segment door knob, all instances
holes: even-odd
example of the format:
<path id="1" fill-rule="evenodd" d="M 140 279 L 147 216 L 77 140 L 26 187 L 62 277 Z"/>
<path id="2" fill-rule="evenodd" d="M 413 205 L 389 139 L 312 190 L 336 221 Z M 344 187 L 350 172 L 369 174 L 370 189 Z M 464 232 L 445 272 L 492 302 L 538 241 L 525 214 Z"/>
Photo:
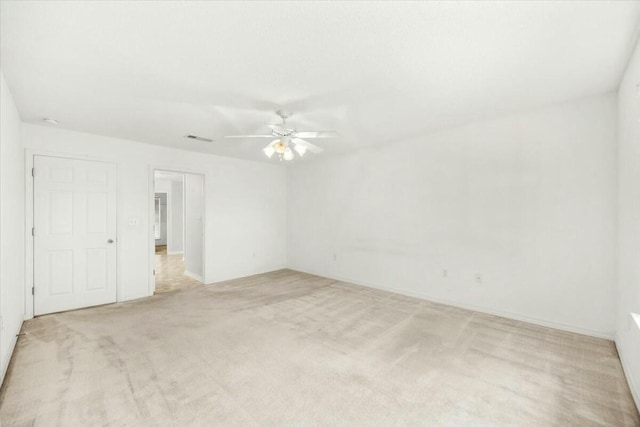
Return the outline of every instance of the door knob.
<path id="1" fill-rule="evenodd" d="M 115 241 L 112 239 L 108 239 L 107 243 L 111 244 L 112 243 Z"/>

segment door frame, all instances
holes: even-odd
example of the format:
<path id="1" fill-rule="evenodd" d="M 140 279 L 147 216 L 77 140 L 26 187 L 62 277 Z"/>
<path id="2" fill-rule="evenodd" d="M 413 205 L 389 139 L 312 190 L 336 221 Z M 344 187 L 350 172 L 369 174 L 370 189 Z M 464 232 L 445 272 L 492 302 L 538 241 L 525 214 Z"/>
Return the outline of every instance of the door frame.
<path id="1" fill-rule="evenodd" d="M 121 254 L 120 247 L 119 196 L 120 180 L 119 163 L 112 159 L 106 159 L 93 156 L 82 156 L 65 153 L 53 152 L 42 150 L 25 149 L 25 253 L 25 321 L 34 317 L 35 305 L 35 300 L 32 291 L 34 284 L 35 267 L 34 263 L 35 251 L 34 238 L 32 234 L 32 229 L 34 226 L 34 189 L 35 181 L 32 175 L 32 170 L 34 166 L 34 157 L 38 156 L 62 158 L 72 160 L 81 160 L 107 163 L 115 165 L 116 173 L 116 235 L 115 239 L 116 251 L 116 303 L 121 295 L 120 283 L 121 285 L 120 274 L 120 258 Z"/>
<path id="2" fill-rule="evenodd" d="M 155 171 L 171 172 L 182 174 L 192 174 L 203 176 L 202 198 L 202 218 L 202 281 L 203 285 L 207 284 L 206 261 L 206 251 L 207 247 L 206 240 L 206 201 L 206 191 L 207 173 L 204 171 L 173 166 L 159 165 L 149 165 L 149 172 L 148 207 L 149 228 L 148 226 L 149 266 L 149 280 L 148 287 L 150 296 L 155 295 L 155 238 L 153 230 L 153 225 L 155 221 L 155 188 L 154 184 L 155 180 Z M 186 234 L 185 239 L 183 251 L 186 249 Z M 183 180 L 183 186 L 185 185 Z"/>
<path id="3" fill-rule="evenodd" d="M 167 246 L 167 252 L 168 254 L 169 243 L 171 240 L 172 234 L 170 229 L 171 213 L 170 205 L 171 201 L 171 193 L 163 191 L 159 191 L 154 193 L 154 200 L 156 194 L 165 194 L 167 205 L 166 219 L 167 227 L 165 239 L 166 241 L 165 245 Z M 155 213 L 155 203 L 154 205 L 154 215 Z M 155 215 L 154 217 L 154 225 L 155 223 Z M 154 243 L 155 245 L 155 238 Z"/>

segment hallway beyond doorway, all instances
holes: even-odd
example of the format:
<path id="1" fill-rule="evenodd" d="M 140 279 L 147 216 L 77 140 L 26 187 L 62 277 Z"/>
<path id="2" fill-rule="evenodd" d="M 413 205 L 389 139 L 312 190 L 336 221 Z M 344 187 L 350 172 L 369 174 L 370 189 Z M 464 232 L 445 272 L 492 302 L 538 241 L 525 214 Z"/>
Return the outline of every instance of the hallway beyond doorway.
<path id="1" fill-rule="evenodd" d="M 167 245 L 160 245 L 156 247 L 155 257 L 156 279 L 156 285 L 155 294 L 163 293 L 176 290 L 190 288 L 196 286 L 202 285 L 200 282 L 184 274 L 185 269 L 182 254 L 167 254 Z"/>
<path id="2" fill-rule="evenodd" d="M 153 221 L 153 246 L 152 255 L 154 275 L 153 280 L 154 294 L 187 288 L 204 283 L 204 228 L 203 224 L 204 212 L 204 175 L 181 171 L 173 171 L 154 169 L 153 174 Z"/>

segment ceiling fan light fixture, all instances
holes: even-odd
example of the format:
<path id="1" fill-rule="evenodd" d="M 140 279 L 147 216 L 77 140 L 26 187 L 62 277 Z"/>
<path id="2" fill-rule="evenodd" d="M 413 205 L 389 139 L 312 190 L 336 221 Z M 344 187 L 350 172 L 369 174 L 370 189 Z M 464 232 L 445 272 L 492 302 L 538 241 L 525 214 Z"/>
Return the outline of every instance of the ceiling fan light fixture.
<path id="1" fill-rule="evenodd" d="M 272 140 L 270 144 L 262 149 L 265 155 L 269 158 L 273 158 L 273 154 L 277 154 L 276 158 L 281 161 L 290 161 L 294 159 L 295 155 L 294 150 L 301 158 L 308 152 L 316 154 L 323 152 L 322 148 L 306 140 L 306 139 L 329 138 L 334 138 L 338 136 L 337 131 L 312 131 L 298 132 L 295 127 L 286 127 L 286 119 L 292 114 L 283 110 L 279 110 L 275 113 L 282 119 L 282 124 L 267 124 L 271 131 L 270 134 L 236 135 L 229 135 L 224 138 L 277 138 Z"/>
<path id="2" fill-rule="evenodd" d="M 296 144 L 294 148 L 296 152 L 301 156 L 299 157 L 303 157 L 307 151 L 307 148 L 301 145 Z"/>
<path id="3" fill-rule="evenodd" d="M 280 154 L 284 154 L 288 147 L 287 146 L 286 142 L 282 140 L 281 140 L 274 144 L 274 148 L 277 153 Z"/>
<path id="4" fill-rule="evenodd" d="M 275 152 L 276 151 L 274 147 L 271 144 L 263 149 L 264 154 L 269 158 L 271 158 Z"/>

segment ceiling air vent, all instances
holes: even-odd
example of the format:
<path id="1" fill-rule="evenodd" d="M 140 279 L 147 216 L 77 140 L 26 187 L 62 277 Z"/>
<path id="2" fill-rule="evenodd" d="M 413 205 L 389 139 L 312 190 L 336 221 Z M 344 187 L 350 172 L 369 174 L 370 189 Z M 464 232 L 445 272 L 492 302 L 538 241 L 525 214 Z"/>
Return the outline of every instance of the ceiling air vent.
<path id="1" fill-rule="evenodd" d="M 213 139 L 210 139 L 189 134 L 185 136 L 186 138 L 200 141 L 205 142 L 209 142 L 207 143 L 213 142 Z"/>

